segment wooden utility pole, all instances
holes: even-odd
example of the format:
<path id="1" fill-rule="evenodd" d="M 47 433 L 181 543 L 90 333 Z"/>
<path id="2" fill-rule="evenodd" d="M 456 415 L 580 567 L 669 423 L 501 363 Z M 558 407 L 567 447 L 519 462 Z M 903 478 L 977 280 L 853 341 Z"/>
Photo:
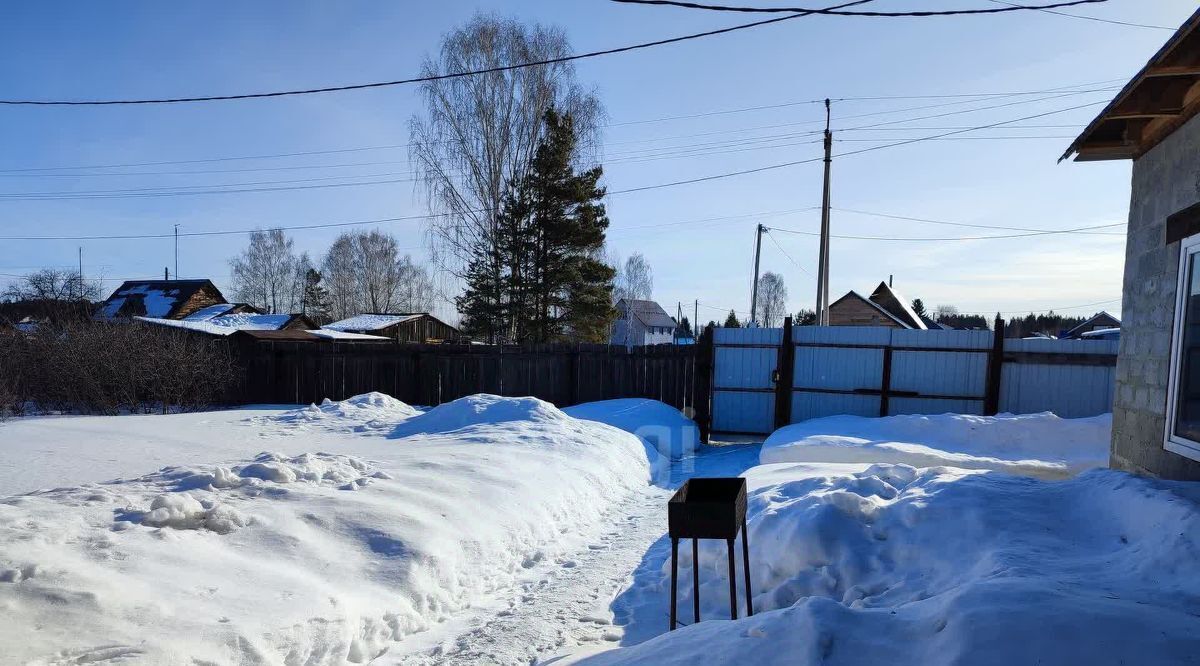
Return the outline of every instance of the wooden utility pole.
<path id="1" fill-rule="evenodd" d="M 754 270 L 752 290 L 752 297 L 750 307 L 750 315 L 749 320 L 752 324 L 756 322 L 756 309 L 758 290 L 759 273 L 762 235 L 766 232 L 766 227 L 760 223 L 757 225 L 756 232 Z"/>
<path id="2" fill-rule="evenodd" d="M 829 299 L 829 268 L 830 204 L 830 184 L 831 162 L 832 134 L 830 128 L 830 99 L 825 98 L 826 116 L 826 128 L 824 134 L 824 172 L 819 251 L 816 312 L 818 325 L 823 326 L 829 325 L 828 311 Z"/>
<path id="3" fill-rule="evenodd" d="M 177 280 L 179 277 L 178 254 L 178 246 L 179 238 L 178 234 L 179 224 L 174 224 L 174 271 Z"/>

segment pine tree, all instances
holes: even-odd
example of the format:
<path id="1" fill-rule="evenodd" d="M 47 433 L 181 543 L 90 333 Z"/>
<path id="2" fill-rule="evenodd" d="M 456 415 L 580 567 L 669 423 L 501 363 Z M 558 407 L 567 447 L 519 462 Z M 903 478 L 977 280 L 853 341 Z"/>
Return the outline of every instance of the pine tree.
<path id="1" fill-rule="evenodd" d="M 734 311 L 731 309 L 723 325 L 724 327 L 729 328 L 740 328 L 741 325 Z"/>
<path id="2" fill-rule="evenodd" d="M 928 314 L 922 300 L 919 298 L 917 298 L 912 301 L 911 306 L 914 313 L 919 317 L 924 317 Z"/>
<path id="3" fill-rule="evenodd" d="M 572 118 L 549 109 L 544 116 L 545 131 L 526 176 L 512 186 L 504 198 L 492 255 L 480 250 L 468 271 L 466 291 L 457 301 L 466 329 L 473 334 L 514 341 L 543 342 L 565 338 L 587 341 L 603 341 L 614 313 L 611 303 L 613 269 L 597 258 L 603 248 L 608 220 L 602 200 L 605 190 L 598 184 L 603 172 L 599 166 L 576 174 L 573 164 L 577 139 Z"/>
<path id="4" fill-rule="evenodd" d="M 304 278 L 302 306 L 302 312 L 319 325 L 331 322 L 329 297 L 327 291 L 321 284 L 323 277 L 320 272 L 310 267 L 305 273 Z"/>

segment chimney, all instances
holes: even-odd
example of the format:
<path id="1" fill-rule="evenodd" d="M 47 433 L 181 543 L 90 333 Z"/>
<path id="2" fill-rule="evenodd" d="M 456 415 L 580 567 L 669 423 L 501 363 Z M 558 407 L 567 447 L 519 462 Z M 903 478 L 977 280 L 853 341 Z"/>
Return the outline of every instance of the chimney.
<path id="1" fill-rule="evenodd" d="M 169 268 L 168 267 L 164 267 L 164 280 L 170 280 L 169 272 Z"/>
<path id="2" fill-rule="evenodd" d="M 890 289 L 893 285 L 893 275 L 892 276 L 890 273 L 888 282 L 888 286 Z"/>

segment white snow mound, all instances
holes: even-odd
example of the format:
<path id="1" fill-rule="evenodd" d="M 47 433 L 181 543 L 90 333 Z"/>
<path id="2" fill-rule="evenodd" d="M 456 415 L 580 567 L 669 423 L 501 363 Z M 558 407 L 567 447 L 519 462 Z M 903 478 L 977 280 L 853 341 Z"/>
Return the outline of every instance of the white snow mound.
<path id="1" fill-rule="evenodd" d="M 532 397 L 506 397 L 488 394 L 478 394 L 461 398 L 435 407 L 398 425 L 391 433 L 392 438 L 440 432 L 451 432 L 474 426 L 499 424 L 511 422 L 552 423 L 565 423 L 573 420 L 551 403 Z"/>
<path id="2" fill-rule="evenodd" d="M 903 465 L 875 465 L 856 475 L 816 475 L 798 465 L 767 465 L 750 471 L 749 525 L 755 616 L 732 623 L 712 620 L 729 616 L 725 544 L 701 541 L 699 565 L 703 622 L 629 648 L 582 660 L 587 664 L 852 664 L 859 666 L 911 664 L 1184 664 L 1200 653 L 1200 492 L 1190 484 L 1154 481 L 1108 470 L 1095 470 L 1065 481 L 1042 481 L 1023 477 L 946 468 L 917 469 Z M 680 548 L 680 604 L 682 620 L 691 620 L 691 548 Z M 669 589 L 669 567 L 663 567 L 662 588 Z M 737 548 L 740 596 L 742 565 Z"/>
<path id="3" fill-rule="evenodd" d="M 700 445 L 698 424 L 673 407 L 657 400 L 634 398 L 598 401 L 567 407 L 563 411 L 571 417 L 605 423 L 637 435 L 654 447 L 660 455 L 673 458 L 680 458 L 695 454 Z"/>
<path id="4" fill-rule="evenodd" d="M 596 540 L 614 519 L 605 513 L 650 481 L 650 452 L 638 437 L 603 424 L 573 419 L 539 401 L 488 397 L 461 401 L 424 422 L 423 435 L 396 445 L 380 432 L 351 438 L 358 450 L 371 450 L 370 457 L 325 453 L 288 456 L 268 452 L 240 463 L 170 467 L 142 477 L 0 498 L 0 643 L 5 663 L 81 663 L 120 658 L 156 664 L 335 664 L 371 662 L 409 636 L 465 610 L 516 593 L 517 581 Z M 447 428 L 474 420 L 470 430 L 433 431 L 439 418 Z M 132 455 L 151 443 L 141 439 L 128 448 Z"/>
<path id="5" fill-rule="evenodd" d="M 336 431 L 349 432 L 368 432 L 390 429 L 400 422 L 420 414 L 420 410 L 381 392 L 370 392 L 339 401 L 333 401 L 327 398 L 319 405 L 315 404 L 259 419 L 284 425 L 293 426 L 302 431 L 308 426 L 317 426 Z"/>
<path id="6" fill-rule="evenodd" d="M 781 428 L 770 435 L 762 447 L 761 463 L 796 462 L 841 463 L 894 463 L 925 467 L 944 465 L 969 469 L 985 469 L 1044 478 L 1064 478 L 1088 469 L 1107 466 L 1110 442 L 1111 414 L 1068 420 L 1046 412 L 1022 415 L 1003 414 L 989 417 L 958 414 L 896 416 L 873 418 L 846 415 L 814 419 Z"/>

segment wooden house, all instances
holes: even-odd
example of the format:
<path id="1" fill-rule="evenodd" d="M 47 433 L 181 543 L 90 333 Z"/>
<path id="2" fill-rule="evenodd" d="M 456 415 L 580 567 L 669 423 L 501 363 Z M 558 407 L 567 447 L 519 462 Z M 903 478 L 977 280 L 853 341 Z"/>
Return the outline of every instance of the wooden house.
<path id="1" fill-rule="evenodd" d="M 1102 311 L 1078 325 L 1062 333 L 1059 338 L 1079 338 L 1085 333 L 1105 329 L 1120 328 L 1121 323 L 1120 320 L 1105 311 Z"/>
<path id="2" fill-rule="evenodd" d="M 906 299 L 894 290 L 885 282 L 881 282 L 869 297 L 864 297 L 853 290 L 829 305 L 829 322 L 831 326 L 880 326 L 896 328 L 925 330 L 928 328 L 923 319 L 914 312 Z"/>
<path id="3" fill-rule="evenodd" d="M 147 280 L 127 281 L 120 285 L 100 307 L 94 317 L 103 320 L 130 319 L 134 317 L 145 317 L 177 320 L 210 306 L 225 304 L 226 300 L 220 291 L 209 279 L 193 280 Z"/>
<path id="4" fill-rule="evenodd" d="M 322 329 L 331 331 L 379 336 L 389 338 L 401 343 L 438 343 L 460 339 L 461 335 L 458 329 L 445 323 L 428 313 L 365 313 L 325 325 Z"/>

